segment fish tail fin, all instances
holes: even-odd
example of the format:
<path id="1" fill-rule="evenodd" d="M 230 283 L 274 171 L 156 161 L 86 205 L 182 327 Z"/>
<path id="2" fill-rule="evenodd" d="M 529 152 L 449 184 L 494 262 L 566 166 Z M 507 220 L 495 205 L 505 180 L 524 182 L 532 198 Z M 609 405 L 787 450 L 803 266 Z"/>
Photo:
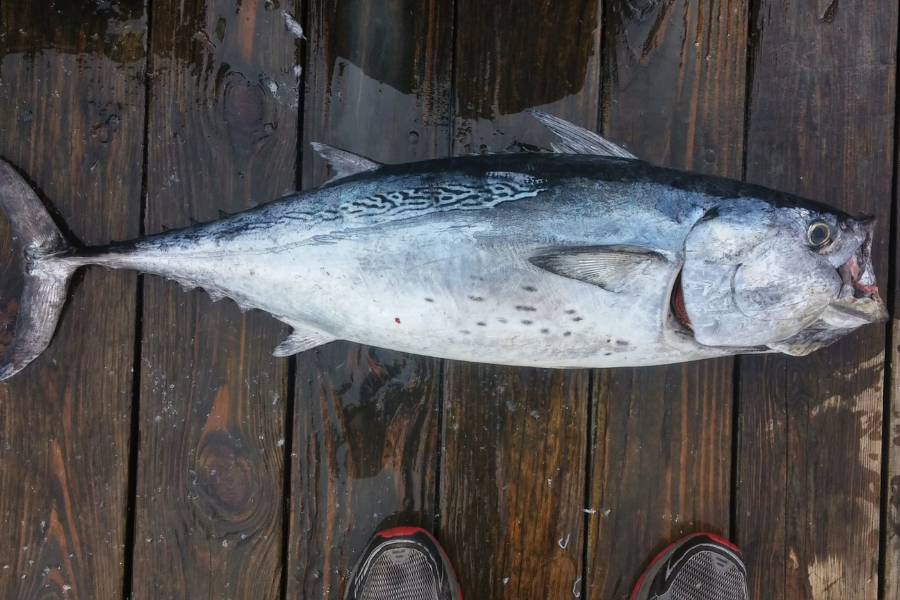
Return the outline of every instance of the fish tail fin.
<path id="1" fill-rule="evenodd" d="M 15 327 L 15 337 L 0 365 L 0 380 L 4 380 L 19 372 L 46 349 L 52 338 L 67 295 L 68 284 L 78 264 L 63 260 L 63 256 L 69 254 L 72 248 L 32 189 L 10 165 L 0 159 L 0 206 L 7 216 L 16 241 L 24 257 L 24 287 Z"/>

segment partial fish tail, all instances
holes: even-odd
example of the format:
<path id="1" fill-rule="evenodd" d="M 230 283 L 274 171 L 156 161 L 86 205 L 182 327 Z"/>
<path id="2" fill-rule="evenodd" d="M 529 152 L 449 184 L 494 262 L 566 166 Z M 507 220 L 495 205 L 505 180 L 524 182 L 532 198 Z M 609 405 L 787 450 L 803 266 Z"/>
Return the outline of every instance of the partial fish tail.
<path id="1" fill-rule="evenodd" d="M 72 275 L 79 265 L 63 258 L 72 252 L 72 247 L 60 231 L 35 193 L 10 165 L 0 159 L 0 205 L 9 220 L 15 238 L 24 258 L 25 284 L 17 319 L 14 340 L 7 355 L 0 362 L 0 380 L 4 380 L 19 372 L 46 349 L 52 338 L 67 295 L 68 285 Z"/>

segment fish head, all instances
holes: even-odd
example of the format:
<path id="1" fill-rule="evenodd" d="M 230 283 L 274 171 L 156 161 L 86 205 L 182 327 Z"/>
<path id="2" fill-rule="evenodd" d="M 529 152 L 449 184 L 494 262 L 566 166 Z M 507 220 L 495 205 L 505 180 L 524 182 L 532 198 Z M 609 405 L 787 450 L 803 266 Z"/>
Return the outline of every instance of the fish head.
<path id="1" fill-rule="evenodd" d="M 764 347 L 794 355 L 804 355 L 833 342 L 862 325 L 886 321 L 890 317 L 877 289 L 871 255 L 875 218 L 857 218 L 819 204 L 803 201 L 782 204 L 750 198 L 740 198 L 710 209 L 693 227 L 685 241 L 684 262 L 680 277 L 680 292 L 683 298 L 684 316 L 698 344 L 720 347 Z"/>

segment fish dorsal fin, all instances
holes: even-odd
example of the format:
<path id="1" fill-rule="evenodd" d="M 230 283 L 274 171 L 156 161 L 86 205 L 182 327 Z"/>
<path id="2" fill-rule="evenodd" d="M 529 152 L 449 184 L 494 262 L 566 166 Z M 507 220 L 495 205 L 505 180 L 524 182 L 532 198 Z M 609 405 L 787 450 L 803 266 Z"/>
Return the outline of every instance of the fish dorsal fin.
<path id="1" fill-rule="evenodd" d="M 611 292 L 618 292 L 623 288 L 646 268 L 655 262 L 668 262 L 665 257 L 648 249 L 635 246 L 616 245 L 618 246 L 587 246 L 552 249 L 540 255 L 530 258 L 530 262 L 538 267 L 558 275 L 592 284 Z"/>
<path id="2" fill-rule="evenodd" d="M 365 157 L 323 143 L 315 142 L 310 142 L 315 151 L 330 165 L 332 176 L 327 183 L 331 183 L 335 181 L 354 174 L 375 170 L 379 168 L 381 164 Z"/>
<path id="3" fill-rule="evenodd" d="M 328 343 L 337 339 L 336 337 L 304 324 L 297 324 L 291 323 L 293 329 L 292 333 L 285 338 L 273 352 L 273 355 L 277 357 L 287 357 L 319 346 Z"/>
<path id="4" fill-rule="evenodd" d="M 552 144 L 553 150 L 558 153 L 607 156 L 634 159 L 638 158 L 626 150 L 595 133 L 567 121 L 540 111 L 531 109 L 526 111 L 543 124 L 553 133 L 559 137 L 561 142 Z"/>

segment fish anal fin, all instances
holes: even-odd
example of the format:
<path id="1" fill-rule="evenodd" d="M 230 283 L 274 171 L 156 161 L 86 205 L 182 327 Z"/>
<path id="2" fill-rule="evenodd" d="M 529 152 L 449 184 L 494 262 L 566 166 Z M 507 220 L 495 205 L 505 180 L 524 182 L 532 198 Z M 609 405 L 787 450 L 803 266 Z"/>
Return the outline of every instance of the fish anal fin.
<path id="1" fill-rule="evenodd" d="M 307 325 L 292 324 L 293 329 L 292 333 L 285 338 L 273 352 L 274 357 L 287 357 L 328 343 L 337 339 L 335 336 L 321 331 Z"/>
<path id="2" fill-rule="evenodd" d="M 537 110 L 533 109 L 526 111 L 530 114 L 560 138 L 560 142 L 551 144 L 554 151 L 558 153 L 609 156 L 633 159 L 638 158 L 621 147 L 593 132 L 562 119 Z"/>
<path id="3" fill-rule="evenodd" d="M 589 246 L 567 247 L 553 249 L 529 259 L 531 263 L 540 268 L 558 275 L 592 284 L 611 292 L 618 292 L 646 268 L 655 262 L 669 262 L 661 254 L 645 248 L 634 246 L 617 245 L 615 246 Z"/>
<path id="4" fill-rule="evenodd" d="M 330 183 L 348 176 L 378 169 L 382 164 L 365 157 L 323 143 L 315 142 L 310 143 L 316 151 L 329 165 L 333 176 L 326 183 Z"/>

